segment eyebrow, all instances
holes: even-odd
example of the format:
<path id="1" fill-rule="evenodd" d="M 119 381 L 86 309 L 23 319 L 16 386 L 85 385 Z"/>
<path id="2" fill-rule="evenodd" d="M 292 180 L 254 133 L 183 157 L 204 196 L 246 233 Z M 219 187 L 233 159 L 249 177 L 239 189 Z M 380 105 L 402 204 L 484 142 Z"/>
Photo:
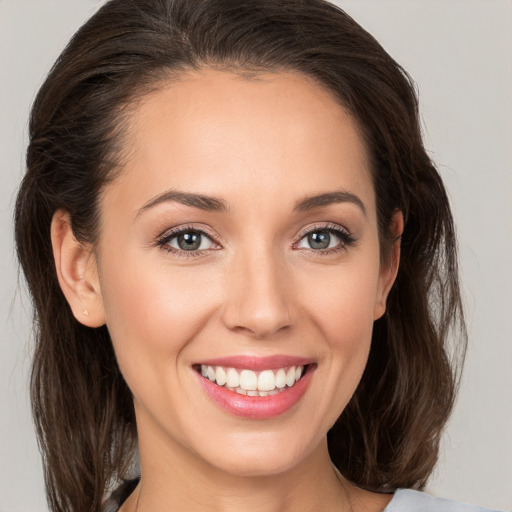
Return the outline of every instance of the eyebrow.
<path id="1" fill-rule="evenodd" d="M 137 217 L 148 209 L 165 202 L 175 202 L 207 211 L 211 211 L 224 213 L 230 210 L 225 200 L 210 196 L 173 190 L 169 190 L 153 198 L 137 211 Z M 324 193 L 312 196 L 308 196 L 299 201 L 295 204 L 294 211 L 306 211 L 338 203 L 344 203 L 348 202 L 354 204 L 360 208 L 366 216 L 366 209 L 364 204 L 358 196 L 350 192 L 341 190 L 333 192 Z"/>
<path id="2" fill-rule="evenodd" d="M 343 203 L 347 202 L 352 203 L 359 207 L 366 217 L 366 209 L 362 200 L 356 195 L 347 191 L 342 190 L 340 191 L 325 193 L 313 196 L 309 196 L 297 202 L 293 211 L 306 211 L 338 203 Z"/>
<path id="3" fill-rule="evenodd" d="M 173 190 L 169 190 L 153 198 L 149 201 L 141 208 L 137 211 L 137 216 L 141 214 L 145 211 L 155 206 L 165 202 L 174 202 L 208 211 L 221 212 L 227 212 L 229 209 L 227 203 L 222 199 L 200 194 L 190 193 Z"/>

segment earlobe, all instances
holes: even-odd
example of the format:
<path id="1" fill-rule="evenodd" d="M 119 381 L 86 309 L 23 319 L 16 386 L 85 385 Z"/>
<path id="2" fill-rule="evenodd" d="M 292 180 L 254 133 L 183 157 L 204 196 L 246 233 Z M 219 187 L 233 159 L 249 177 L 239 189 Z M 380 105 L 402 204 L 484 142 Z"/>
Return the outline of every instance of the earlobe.
<path id="1" fill-rule="evenodd" d="M 398 271 L 400 259 L 400 248 L 401 238 L 404 228 L 404 221 L 402 212 L 398 210 L 393 213 L 390 224 L 390 231 L 393 237 L 393 246 L 388 261 L 382 264 L 379 279 L 379 286 L 374 311 L 374 320 L 380 318 L 386 312 L 386 303 L 389 292 L 395 281 Z"/>
<path id="2" fill-rule="evenodd" d="M 81 323 L 89 327 L 99 327 L 105 323 L 105 318 L 96 258 L 90 247 L 85 246 L 76 239 L 72 231 L 70 216 L 66 211 L 58 210 L 53 217 L 51 227 L 51 239 L 56 271 L 60 286 L 75 317 Z"/>

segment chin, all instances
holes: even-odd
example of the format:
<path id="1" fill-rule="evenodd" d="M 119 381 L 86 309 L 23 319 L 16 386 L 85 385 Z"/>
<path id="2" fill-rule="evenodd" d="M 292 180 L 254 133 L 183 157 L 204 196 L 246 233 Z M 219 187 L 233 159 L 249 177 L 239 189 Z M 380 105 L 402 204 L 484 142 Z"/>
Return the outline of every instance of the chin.
<path id="1" fill-rule="evenodd" d="M 214 450 L 207 455 L 203 454 L 202 458 L 209 461 L 210 465 L 225 473 L 238 477 L 266 477 L 286 473 L 298 466 L 323 444 L 320 439 L 310 440 L 298 438 L 294 440 L 290 434 L 283 433 L 279 435 L 268 433 L 257 435 L 251 433 L 246 436 L 241 436 L 237 439 L 224 442 L 219 439 Z M 229 450 L 223 449 L 224 446 L 229 446 Z"/>

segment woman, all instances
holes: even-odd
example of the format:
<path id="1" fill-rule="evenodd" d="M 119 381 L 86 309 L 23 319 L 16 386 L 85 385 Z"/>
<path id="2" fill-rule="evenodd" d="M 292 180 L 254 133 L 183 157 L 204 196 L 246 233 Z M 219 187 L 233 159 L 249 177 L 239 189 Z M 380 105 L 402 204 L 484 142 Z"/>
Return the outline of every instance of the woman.
<path id="1" fill-rule="evenodd" d="M 19 255 L 35 303 L 38 338 L 32 379 L 33 407 L 45 463 L 47 489 L 51 510 L 232 510 L 474 510 L 415 492 L 395 489 L 422 489 L 436 461 L 440 436 L 453 404 L 457 374 L 444 347 L 449 333 L 456 326 L 461 357 L 464 343 L 453 224 L 443 184 L 422 146 L 413 86 L 405 73 L 365 31 L 340 10 L 323 1 L 227 1 L 112 0 L 78 31 L 41 88 L 32 111 L 26 173 L 16 205 L 16 237 Z M 122 484 L 105 506 L 104 499 L 129 473 L 138 447 L 141 479 Z"/>

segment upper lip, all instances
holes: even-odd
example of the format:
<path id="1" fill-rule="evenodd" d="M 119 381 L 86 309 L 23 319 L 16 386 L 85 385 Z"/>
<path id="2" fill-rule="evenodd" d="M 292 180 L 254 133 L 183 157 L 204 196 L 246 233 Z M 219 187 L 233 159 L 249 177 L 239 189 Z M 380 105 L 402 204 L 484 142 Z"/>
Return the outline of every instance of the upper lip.
<path id="1" fill-rule="evenodd" d="M 302 357 L 286 355 L 282 355 L 266 356 L 262 357 L 250 355 L 239 355 L 203 360 L 197 362 L 198 365 L 217 366 L 230 368 L 247 369 L 257 371 L 295 366 L 303 366 L 314 363 L 314 359 Z"/>

